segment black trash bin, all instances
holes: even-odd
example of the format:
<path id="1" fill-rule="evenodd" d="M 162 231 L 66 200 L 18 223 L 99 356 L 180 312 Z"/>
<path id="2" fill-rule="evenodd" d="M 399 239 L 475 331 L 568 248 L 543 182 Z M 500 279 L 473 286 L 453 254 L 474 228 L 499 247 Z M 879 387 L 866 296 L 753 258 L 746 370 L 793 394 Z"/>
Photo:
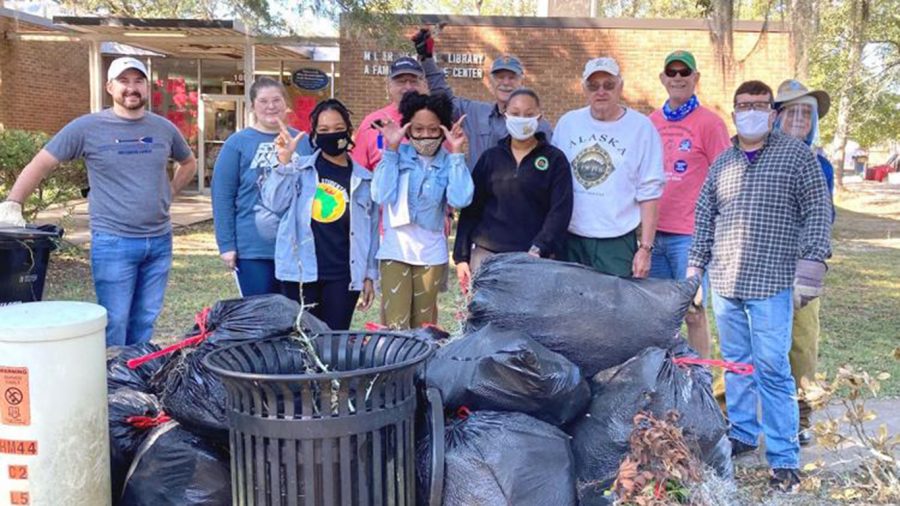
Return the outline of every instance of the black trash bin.
<path id="1" fill-rule="evenodd" d="M 0 305 L 41 301 L 51 251 L 55 249 L 64 229 L 53 225 L 43 225 L 20 228 L 0 228 Z"/>
<path id="2" fill-rule="evenodd" d="M 309 342 L 329 372 L 322 373 L 310 366 L 314 363 L 306 345 L 290 335 L 235 344 L 212 352 L 203 359 L 206 366 L 221 377 L 228 393 L 233 499 L 235 505 L 331 506 L 336 505 L 415 505 L 415 448 L 414 419 L 416 407 L 416 389 L 414 378 L 416 370 L 434 351 L 434 344 L 401 333 L 331 332 L 313 336 Z M 443 471 L 443 461 L 433 463 L 432 497 L 440 497 Z M 433 439 L 443 439 L 442 419 L 432 421 Z M 443 416 L 439 405 L 432 408 L 432 416 Z"/>

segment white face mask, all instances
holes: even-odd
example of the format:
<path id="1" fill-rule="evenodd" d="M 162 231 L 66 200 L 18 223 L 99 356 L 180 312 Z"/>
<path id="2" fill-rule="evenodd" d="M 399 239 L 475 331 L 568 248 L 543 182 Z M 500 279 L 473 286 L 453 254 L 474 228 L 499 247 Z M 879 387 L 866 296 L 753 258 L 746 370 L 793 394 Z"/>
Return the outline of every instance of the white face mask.
<path id="1" fill-rule="evenodd" d="M 769 130 L 769 123 L 770 111 L 758 111 L 753 110 L 749 111 L 735 112 L 735 123 L 737 131 L 740 137 L 750 141 L 758 140 L 765 136 Z"/>
<path id="2" fill-rule="evenodd" d="M 538 130 L 538 121 L 540 116 L 532 117 L 516 117 L 506 115 L 506 128 L 509 133 L 514 139 L 522 141 L 526 140 L 533 136 Z"/>

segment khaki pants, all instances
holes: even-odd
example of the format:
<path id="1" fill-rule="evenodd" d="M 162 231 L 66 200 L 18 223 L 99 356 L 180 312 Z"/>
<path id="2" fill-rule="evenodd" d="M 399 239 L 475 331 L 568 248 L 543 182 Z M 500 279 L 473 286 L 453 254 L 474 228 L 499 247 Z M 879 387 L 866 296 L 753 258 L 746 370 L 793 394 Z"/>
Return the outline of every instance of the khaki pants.
<path id="1" fill-rule="evenodd" d="M 436 303 L 441 281 L 446 276 L 447 264 L 432 266 L 416 266 L 393 260 L 382 260 L 380 264 L 383 324 L 392 329 L 401 329 L 418 328 L 425 324 L 436 324 Z"/>
<path id="2" fill-rule="evenodd" d="M 792 373 L 798 388 L 801 388 L 803 379 L 813 383 L 817 369 L 818 345 L 820 330 L 820 298 L 816 298 L 800 309 L 794 311 L 792 334 L 792 344 L 789 354 Z M 805 400 L 799 399 L 798 403 L 800 415 L 800 429 L 808 429 L 811 425 L 810 417 L 813 410 Z"/>

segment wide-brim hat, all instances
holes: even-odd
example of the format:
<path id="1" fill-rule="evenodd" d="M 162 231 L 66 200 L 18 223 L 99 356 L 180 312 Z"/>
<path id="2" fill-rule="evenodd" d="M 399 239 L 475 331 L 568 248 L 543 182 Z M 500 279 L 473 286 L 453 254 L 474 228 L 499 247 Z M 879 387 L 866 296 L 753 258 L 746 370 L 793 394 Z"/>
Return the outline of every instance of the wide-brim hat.
<path id="1" fill-rule="evenodd" d="M 803 97 L 811 97 L 816 99 L 818 115 L 820 119 L 826 115 L 830 108 L 830 104 L 831 100 L 829 94 L 823 90 L 810 90 L 800 82 L 796 80 L 786 80 L 778 87 L 777 94 L 774 100 L 774 105 L 776 109 L 780 109 L 788 103 Z"/>

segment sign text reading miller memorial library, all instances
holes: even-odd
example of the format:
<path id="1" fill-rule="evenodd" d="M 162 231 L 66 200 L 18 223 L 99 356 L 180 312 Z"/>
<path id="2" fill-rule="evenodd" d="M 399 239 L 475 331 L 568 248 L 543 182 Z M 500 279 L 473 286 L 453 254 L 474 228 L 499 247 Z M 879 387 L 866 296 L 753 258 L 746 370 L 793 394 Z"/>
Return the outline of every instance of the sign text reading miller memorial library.
<path id="1" fill-rule="evenodd" d="M 447 53 L 435 55 L 439 64 L 447 77 L 475 79 L 483 79 L 483 67 L 485 60 L 484 54 L 478 53 Z M 415 54 L 406 52 L 376 51 L 367 50 L 362 52 L 364 64 L 363 75 L 388 76 L 390 63 L 395 59 L 404 56 L 415 57 Z"/>

